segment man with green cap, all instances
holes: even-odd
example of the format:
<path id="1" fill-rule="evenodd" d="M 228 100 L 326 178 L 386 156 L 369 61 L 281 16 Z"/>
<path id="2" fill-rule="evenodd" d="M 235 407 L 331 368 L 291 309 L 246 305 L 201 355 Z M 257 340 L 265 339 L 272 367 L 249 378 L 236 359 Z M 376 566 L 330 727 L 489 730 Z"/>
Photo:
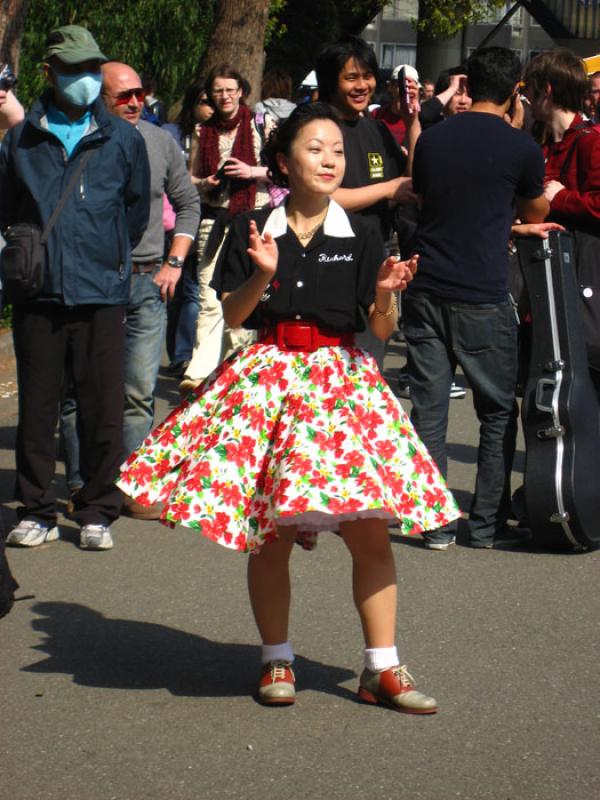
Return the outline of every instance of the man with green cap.
<path id="1" fill-rule="evenodd" d="M 92 550 L 109 550 L 113 545 L 110 525 L 119 515 L 121 498 L 113 484 L 122 455 L 125 308 L 128 303 L 132 248 L 141 239 L 149 214 L 149 164 L 143 139 L 133 126 L 107 112 L 100 97 L 102 63 L 107 61 L 90 32 L 81 26 L 69 25 L 54 30 L 47 39 L 43 70 L 49 86 L 23 122 L 8 132 L 0 151 L 0 228 L 24 222 L 44 228 L 62 198 L 65 202 L 47 240 L 43 290 L 32 300 L 13 299 L 13 327 L 19 389 L 19 415 L 16 450 L 16 495 L 23 505 L 18 511 L 19 523 L 8 535 L 7 544 L 32 547 L 58 538 L 56 499 L 52 486 L 55 466 L 55 432 L 65 369 L 67 363 L 73 377 L 80 412 L 81 466 L 84 485 L 73 499 L 76 517 L 80 524 L 80 547 Z M 67 195 L 65 190 L 74 176 L 77 180 Z"/>

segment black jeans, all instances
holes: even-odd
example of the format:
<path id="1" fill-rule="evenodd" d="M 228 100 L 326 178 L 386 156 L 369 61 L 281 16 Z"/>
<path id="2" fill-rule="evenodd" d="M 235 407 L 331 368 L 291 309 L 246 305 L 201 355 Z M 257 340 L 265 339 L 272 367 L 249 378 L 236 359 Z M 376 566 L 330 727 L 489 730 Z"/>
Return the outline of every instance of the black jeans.
<path id="1" fill-rule="evenodd" d="M 56 522 L 55 494 L 52 485 L 55 469 L 55 432 L 58 419 L 66 362 L 71 366 L 79 412 L 78 422 L 81 445 L 81 468 L 84 485 L 74 499 L 77 517 L 81 524 L 108 524 L 119 516 L 122 495 L 114 484 L 122 458 L 123 448 L 125 306 L 81 306 L 69 309 L 59 305 L 39 302 L 27 305 L 16 305 L 13 314 L 13 328 L 19 395 L 19 415 L 16 450 L 16 496 L 24 505 L 18 512 L 20 518 L 31 518 L 53 526 Z"/>
<path id="2" fill-rule="evenodd" d="M 489 544 L 504 527 L 510 511 L 510 478 L 515 447 L 518 411 L 515 399 L 518 360 L 517 347 L 517 320 L 510 299 L 497 304 L 469 304 L 441 299 L 429 293 L 410 291 L 403 297 L 403 318 L 408 357 L 407 362 L 410 391 L 413 408 L 411 420 L 445 478 L 447 471 L 446 441 L 449 404 L 449 390 L 457 364 L 461 366 L 472 388 L 474 405 L 480 424 L 476 486 L 470 510 L 468 529 L 471 543 Z M 454 533 L 456 527 L 455 523 L 442 531 L 445 535 Z"/>

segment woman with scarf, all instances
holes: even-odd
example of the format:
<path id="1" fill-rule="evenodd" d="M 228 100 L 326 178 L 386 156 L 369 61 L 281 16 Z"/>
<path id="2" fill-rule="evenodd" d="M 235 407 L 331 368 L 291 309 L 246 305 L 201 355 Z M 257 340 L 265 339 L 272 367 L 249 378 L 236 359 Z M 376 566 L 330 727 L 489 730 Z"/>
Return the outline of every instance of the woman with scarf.
<path id="1" fill-rule="evenodd" d="M 206 92 L 215 113 L 201 128 L 196 157 L 192 165 L 192 179 L 202 197 L 202 217 L 198 238 L 198 273 L 200 312 L 198 316 L 194 351 L 180 386 L 181 393 L 186 393 L 197 386 L 211 373 L 224 357 L 252 340 L 252 334 L 241 329 L 233 329 L 224 324 L 221 304 L 210 284 L 221 245 L 232 220 L 236 215 L 262 207 L 268 203 L 266 168 L 260 164 L 260 152 L 264 142 L 255 117 L 244 102 L 246 82 L 237 70 L 228 65 L 222 65 L 210 71 L 206 81 Z"/>

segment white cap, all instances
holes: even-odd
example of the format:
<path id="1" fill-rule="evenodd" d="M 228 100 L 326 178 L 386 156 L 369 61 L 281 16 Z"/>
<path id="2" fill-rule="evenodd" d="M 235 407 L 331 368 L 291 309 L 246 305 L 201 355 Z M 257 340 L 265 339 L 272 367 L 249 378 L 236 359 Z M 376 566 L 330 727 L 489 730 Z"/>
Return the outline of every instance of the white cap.
<path id="1" fill-rule="evenodd" d="M 318 83 L 315 70 L 311 70 L 306 76 L 300 85 L 306 87 L 313 89 L 318 88 Z"/>
<path id="2" fill-rule="evenodd" d="M 401 64 L 394 68 L 391 74 L 391 80 L 397 81 L 401 70 L 404 69 L 405 73 L 405 77 L 413 80 L 419 85 L 419 76 L 417 71 L 412 65 L 408 64 Z"/>

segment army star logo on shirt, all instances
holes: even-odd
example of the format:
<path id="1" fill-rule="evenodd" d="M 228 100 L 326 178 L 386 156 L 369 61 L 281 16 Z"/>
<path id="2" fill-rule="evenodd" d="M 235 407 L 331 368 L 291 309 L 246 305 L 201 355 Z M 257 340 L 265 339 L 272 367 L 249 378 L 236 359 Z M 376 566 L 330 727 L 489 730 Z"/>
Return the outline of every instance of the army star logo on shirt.
<path id="1" fill-rule="evenodd" d="M 382 155 L 379 153 L 375 153 L 369 152 L 368 154 L 369 174 L 371 179 L 384 178 L 384 163 Z"/>

